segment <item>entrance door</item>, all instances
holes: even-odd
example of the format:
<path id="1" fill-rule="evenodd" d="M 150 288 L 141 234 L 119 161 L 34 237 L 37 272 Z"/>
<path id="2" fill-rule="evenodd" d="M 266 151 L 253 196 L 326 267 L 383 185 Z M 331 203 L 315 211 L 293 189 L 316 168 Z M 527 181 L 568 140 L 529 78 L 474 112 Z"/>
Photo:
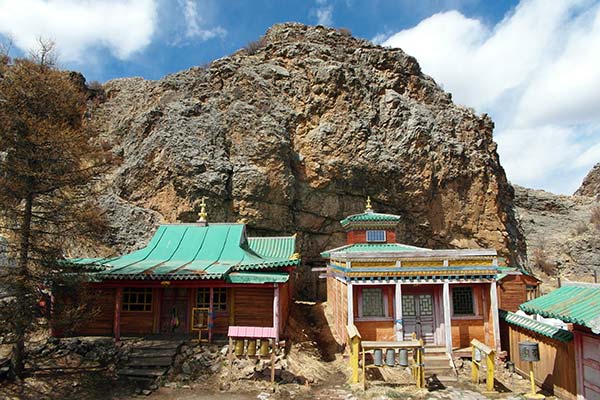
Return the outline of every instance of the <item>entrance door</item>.
<path id="1" fill-rule="evenodd" d="M 161 309 L 160 333 L 184 333 L 187 331 L 188 307 L 188 289 L 182 288 L 164 288 L 163 297 Z"/>
<path id="2" fill-rule="evenodd" d="M 430 294 L 402 294 L 402 301 L 403 327 L 404 336 L 404 340 L 411 340 L 413 332 L 417 334 L 417 338 L 422 338 L 426 344 L 434 344 L 434 323 L 433 296 Z"/>

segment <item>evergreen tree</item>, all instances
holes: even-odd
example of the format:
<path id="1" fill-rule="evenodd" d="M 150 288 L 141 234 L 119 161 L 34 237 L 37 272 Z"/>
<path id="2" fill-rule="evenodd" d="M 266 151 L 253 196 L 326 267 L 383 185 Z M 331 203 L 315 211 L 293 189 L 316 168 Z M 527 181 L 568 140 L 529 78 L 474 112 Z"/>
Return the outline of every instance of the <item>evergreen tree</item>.
<path id="1" fill-rule="evenodd" d="M 110 159 L 85 120 L 86 94 L 70 74 L 55 67 L 51 43 L 40 41 L 40 50 L 31 58 L 11 60 L 8 56 L 0 57 L 0 209 L 3 235 L 7 237 L 16 267 L 15 273 L 10 276 L 17 302 L 12 325 L 17 339 L 13 349 L 12 370 L 14 376 L 22 376 L 25 337 L 39 312 L 38 303 L 51 284 L 52 276 L 61 272 L 63 252 L 69 245 L 97 235 L 104 226 L 101 213 L 95 203 L 94 191 L 98 185 L 98 178 L 110 163 Z"/>

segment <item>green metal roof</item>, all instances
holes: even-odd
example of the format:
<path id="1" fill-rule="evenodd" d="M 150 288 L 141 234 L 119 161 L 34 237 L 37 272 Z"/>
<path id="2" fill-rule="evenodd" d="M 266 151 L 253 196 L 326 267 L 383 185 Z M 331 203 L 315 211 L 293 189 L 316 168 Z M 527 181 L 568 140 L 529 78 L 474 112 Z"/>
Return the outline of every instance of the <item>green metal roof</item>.
<path id="1" fill-rule="evenodd" d="M 100 269 L 93 274 L 98 278 L 109 279 L 220 279 L 230 272 L 238 270 L 256 270 L 298 265 L 300 260 L 291 259 L 295 245 L 295 238 L 262 238 L 254 242 L 258 251 L 254 251 L 245 233 L 245 225 L 241 224 L 166 224 L 160 226 L 150 241 L 144 248 L 122 256 L 108 259 L 71 259 L 69 263 L 90 269 L 90 267 Z"/>
<path id="2" fill-rule="evenodd" d="M 396 243 L 355 243 L 357 244 L 352 244 L 325 251 L 321 253 L 321 256 L 325 258 L 329 258 L 332 252 L 372 252 L 376 253 L 387 252 L 396 252 L 409 251 L 430 250 L 428 249 L 412 246 Z"/>
<path id="3" fill-rule="evenodd" d="M 566 322 L 582 325 L 592 329 L 594 331 L 600 332 L 600 285 L 586 284 L 567 284 L 547 294 L 522 304 L 519 308 L 529 314 L 538 314 L 544 317 L 551 318 L 556 318 Z"/>
<path id="4" fill-rule="evenodd" d="M 227 281 L 233 283 L 250 283 L 254 284 L 271 283 L 286 283 L 289 279 L 289 274 L 284 272 L 240 272 L 233 272 L 227 276 Z"/>
<path id="5" fill-rule="evenodd" d="M 397 215 L 379 213 L 371 212 L 366 212 L 359 214 L 351 215 L 340 221 L 341 225 L 345 226 L 353 222 L 396 222 L 400 221 L 401 217 Z"/>
<path id="6" fill-rule="evenodd" d="M 287 237 L 256 237 L 248 238 L 248 243 L 251 250 L 264 257 L 285 258 L 289 259 L 295 252 L 295 236 L 291 236 Z"/>
<path id="7" fill-rule="evenodd" d="M 562 342 L 567 342 L 573 340 L 573 333 L 533 319 L 500 309 L 499 312 L 499 317 L 503 320 L 510 324 L 518 326 L 548 337 L 555 339 Z"/>

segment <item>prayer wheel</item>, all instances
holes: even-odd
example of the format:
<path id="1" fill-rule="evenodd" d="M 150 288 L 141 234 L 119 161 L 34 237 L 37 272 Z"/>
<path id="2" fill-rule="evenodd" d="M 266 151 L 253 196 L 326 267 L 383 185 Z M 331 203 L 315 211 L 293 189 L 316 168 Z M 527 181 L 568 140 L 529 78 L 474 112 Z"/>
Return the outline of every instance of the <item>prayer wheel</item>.
<path id="1" fill-rule="evenodd" d="M 249 339 L 248 342 L 247 351 L 247 355 L 250 356 L 255 356 L 256 354 L 256 348 L 257 342 L 256 344 L 256 339 Z"/>
<path id="2" fill-rule="evenodd" d="M 386 364 L 387 366 L 394 367 L 395 365 L 395 350 L 393 349 L 387 349 L 386 352 Z"/>
<path id="3" fill-rule="evenodd" d="M 536 362 L 540 360 L 539 348 L 539 344 L 535 342 L 519 342 L 519 356 L 522 361 L 527 361 Z"/>
<path id="4" fill-rule="evenodd" d="M 269 340 L 267 339 L 262 339 L 260 343 L 260 351 L 259 355 L 264 357 L 269 355 Z"/>
<path id="5" fill-rule="evenodd" d="M 399 365 L 403 367 L 407 367 L 409 365 L 408 360 L 408 349 L 400 349 L 399 352 Z"/>
<path id="6" fill-rule="evenodd" d="M 383 354 L 382 349 L 375 349 L 373 355 L 374 361 L 374 365 L 379 367 L 383 365 Z"/>
<path id="7" fill-rule="evenodd" d="M 234 354 L 237 356 L 242 356 L 244 353 L 244 340 L 242 339 L 236 339 L 235 341 Z"/>
<path id="8" fill-rule="evenodd" d="M 474 360 L 478 362 L 480 362 L 482 359 L 482 355 L 480 349 L 476 348 L 475 347 L 474 354 Z"/>

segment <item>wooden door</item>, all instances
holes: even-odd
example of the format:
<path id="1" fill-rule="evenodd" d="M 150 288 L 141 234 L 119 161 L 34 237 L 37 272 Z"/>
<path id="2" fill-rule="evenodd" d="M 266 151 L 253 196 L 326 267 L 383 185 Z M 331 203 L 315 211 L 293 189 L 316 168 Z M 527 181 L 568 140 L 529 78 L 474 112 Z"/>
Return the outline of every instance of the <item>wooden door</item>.
<path id="1" fill-rule="evenodd" d="M 434 344 L 434 330 L 435 323 L 434 319 L 433 298 L 432 294 L 427 293 L 425 294 L 402 294 L 402 307 L 404 340 L 411 340 L 413 332 L 417 334 L 417 338 L 423 338 L 425 344 Z"/>
<path id="2" fill-rule="evenodd" d="M 583 390 L 584 399 L 593 400 L 600 400 L 600 339 L 592 336 L 582 335 L 582 354 Z"/>
<path id="3" fill-rule="evenodd" d="M 161 309 L 160 333 L 187 333 L 188 307 L 188 289 L 182 288 L 165 288 L 163 294 Z"/>

